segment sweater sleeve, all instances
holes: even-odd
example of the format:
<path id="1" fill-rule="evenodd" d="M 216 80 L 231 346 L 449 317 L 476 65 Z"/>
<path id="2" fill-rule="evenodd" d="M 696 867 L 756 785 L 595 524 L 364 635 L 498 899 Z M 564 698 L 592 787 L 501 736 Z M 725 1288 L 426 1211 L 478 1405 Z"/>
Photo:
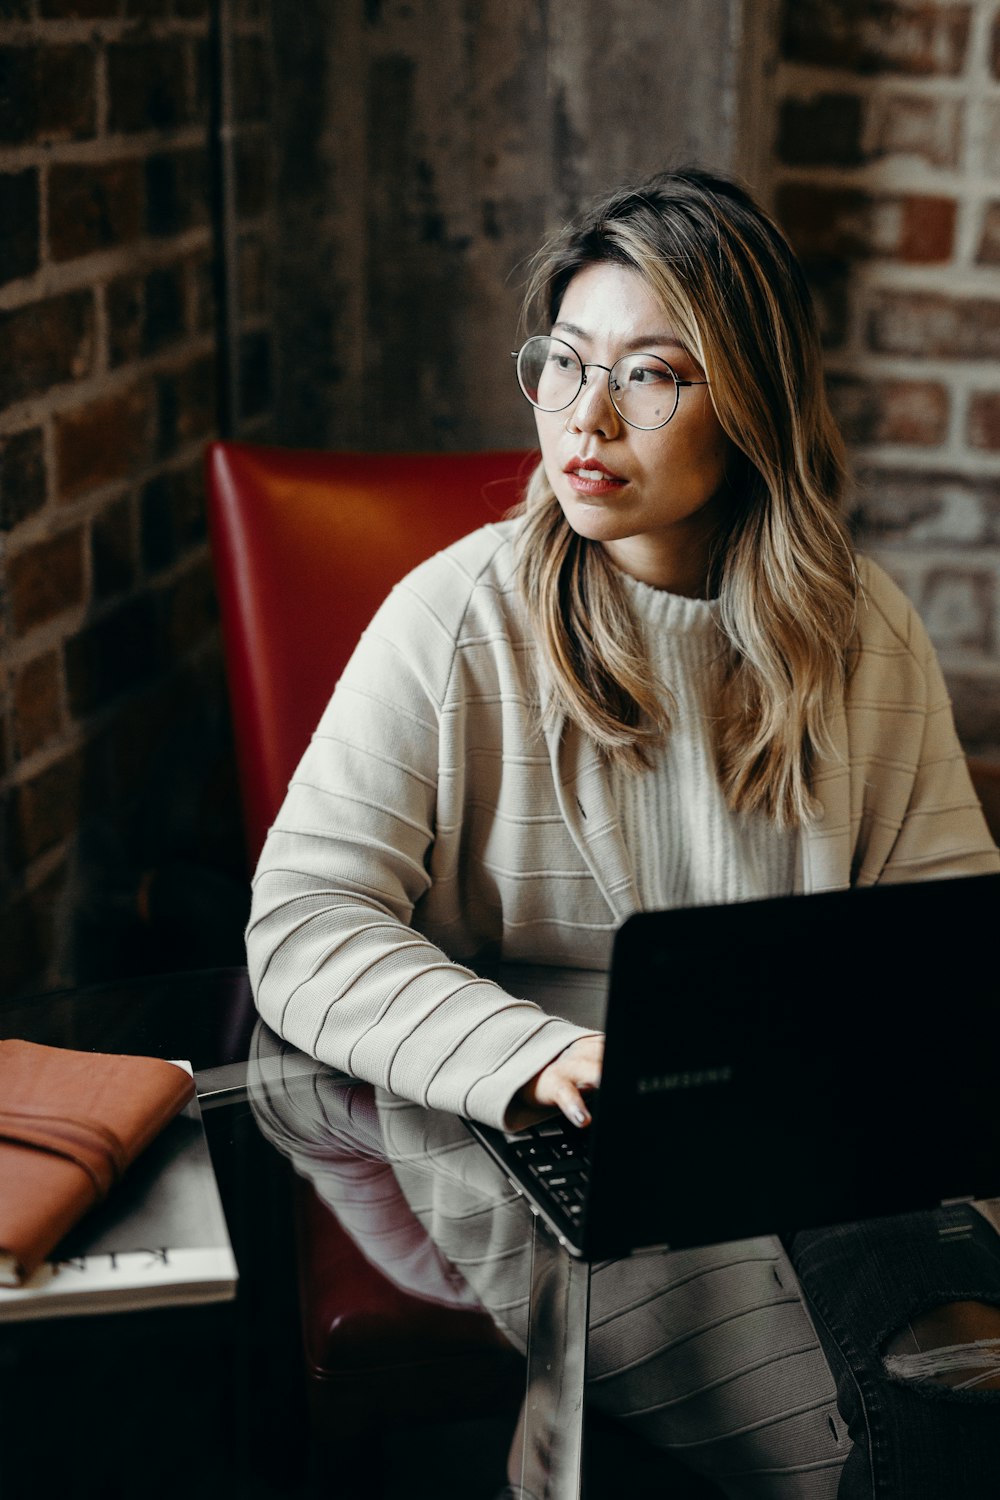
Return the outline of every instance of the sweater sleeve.
<path id="1" fill-rule="evenodd" d="M 441 716 L 456 647 L 454 587 L 441 595 L 441 577 L 431 574 L 439 589 L 403 581 L 376 615 L 339 682 L 267 838 L 256 872 L 247 941 L 249 971 L 259 1013 L 283 1038 L 321 1060 L 414 1101 L 501 1125 L 516 1091 L 584 1031 L 509 993 L 451 958 L 411 924 L 415 908 L 430 886 L 430 850 L 434 842 Z"/>
<path id="2" fill-rule="evenodd" d="M 866 856 L 859 877 L 859 884 L 886 883 L 1000 872 L 1000 855 L 991 837 L 971 781 L 966 760 L 955 729 L 950 700 L 934 648 L 917 613 L 893 583 L 868 563 L 866 576 L 874 586 L 871 594 L 886 629 L 881 651 L 885 674 L 877 705 L 882 731 L 869 759 L 869 784 L 875 787 Z"/>

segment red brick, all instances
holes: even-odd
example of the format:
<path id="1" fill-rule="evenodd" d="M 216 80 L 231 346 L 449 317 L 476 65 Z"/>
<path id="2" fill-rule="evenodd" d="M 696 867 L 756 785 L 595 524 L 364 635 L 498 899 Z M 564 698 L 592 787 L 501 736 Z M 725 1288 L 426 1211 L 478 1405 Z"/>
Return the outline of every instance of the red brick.
<path id="1" fill-rule="evenodd" d="M 118 278 L 107 285 L 106 294 L 109 362 L 113 368 L 136 360 L 143 353 L 145 313 L 144 277 L 131 275 Z"/>
<path id="2" fill-rule="evenodd" d="M 173 127 L 186 123 L 190 117 L 187 96 L 187 48 L 181 40 L 159 38 L 155 40 L 131 40 L 109 45 L 107 53 L 109 103 L 109 129 L 115 132 L 131 132 Z"/>
<path id="3" fill-rule="evenodd" d="M 47 745 L 61 733 L 63 725 L 62 690 L 62 662 L 59 652 L 49 652 L 28 662 L 14 674 L 12 694 L 15 742 L 19 755 L 24 758 Z"/>
<path id="4" fill-rule="evenodd" d="M 42 428 L 32 428 L 0 440 L 0 530 L 9 530 L 44 506 L 47 496 L 47 487 Z"/>
<path id="5" fill-rule="evenodd" d="M 986 206 L 984 216 L 982 233 L 977 252 L 977 261 L 986 264 L 1000 264 L 1000 202 L 993 201 Z"/>
<path id="6" fill-rule="evenodd" d="M 777 215 L 800 255 L 804 257 L 855 257 L 869 253 L 871 231 L 871 198 L 860 189 L 822 187 L 801 183 L 785 183 L 779 187 L 776 204 Z"/>
<path id="7" fill-rule="evenodd" d="M 968 441 L 973 448 L 991 451 L 1000 451 L 1000 391 L 974 393 L 970 402 L 968 425 Z"/>
<path id="8" fill-rule="evenodd" d="M 143 183 L 141 163 L 129 160 L 102 164 L 70 163 L 52 165 L 49 182 L 49 234 L 51 253 L 55 260 L 62 261 L 134 241 L 141 234 L 143 225 Z"/>
<path id="9" fill-rule="evenodd" d="M 204 540 L 206 532 L 205 500 L 200 463 L 182 471 L 158 475 L 145 486 L 142 496 L 141 529 L 142 558 L 144 567 L 150 572 L 159 571 L 175 562 L 185 551 Z"/>
<path id="10" fill-rule="evenodd" d="M 180 151 L 155 153 L 145 163 L 146 225 L 149 232 L 157 236 L 175 235 L 191 228 L 208 224 L 210 217 L 210 190 L 208 156 L 203 150 Z"/>
<path id="11" fill-rule="evenodd" d="M 69 839 L 77 829 L 82 813 L 82 760 L 79 752 L 73 752 L 13 788 L 12 845 L 12 862 L 15 868 L 23 868 L 35 859 Z"/>
<path id="12" fill-rule="evenodd" d="M 1000 358 L 1000 299 L 952 297 L 937 293 L 885 290 L 873 296 L 868 317 L 868 340 L 871 347 L 880 352 L 926 357 L 992 359 Z"/>
<path id="13" fill-rule="evenodd" d="M 160 351 L 185 335 L 185 272 L 182 264 L 155 268 L 142 276 L 121 277 L 109 285 L 107 293 L 109 332 L 109 357 L 113 367 Z"/>
<path id="14" fill-rule="evenodd" d="M 162 374 L 157 378 L 157 389 L 159 416 L 159 451 L 162 456 L 168 456 L 186 443 L 209 437 L 214 430 L 216 417 L 216 368 L 214 356 L 204 356 L 180 369 Z"/>
<path id="15" fill-rule="evenodd" d="M 962 101 L 908 94 L 875 94 L 870 101 L 868 117 L 863 137 L 863 154 L 866 159 L 877 159 L 889 156 L 912 156 L 936 167 L 957 167 L 959 160 L 964 105 Z"/>
<path id="16" fill-rule="evenodd" d="M 975 545 L 1000 541 L 1000 508 L 997 504 L 996 483 L 990 479 L 976 479 L 957 471 L 874 467 L 856 466 L 856 503 L 851 519 L 854 532 L 862 546 L 887 542 L 920 544 Z"/>
<path id="17" fill-rule="evenodd" d="M 0 143 L 15 144 L 81 139 L 93 136 L 96 122 L 95 61 L 93 48 L 85 45 L 49 46 L 42 47 L 0 47 Z"/>
<path id="18" fill-rule="evenodd" d="M 778 154 L 780 160 L 793 165 L 829 164 L 851 166 L 861 160 L 860 134 L 861 116 L 861 102 L 857 94 L 822 94 L 807 100 L 787 99 L 782 105 L 779 129 Z"/>
<path id="19" fill-rule="evenodd" d="M 941 444 L 947 435 L 949 400 L 947 388 L 939 382 L 890 379 L 878 380 L 836 376 L 829 381 L 832 405 L 848 442 L 856 444 L 898 443 L 924 447 Z"/>
<path id="20" fill-rule="evenodd" d="M 0 253 L 0 283 L 32 274 L 40 264 L 40 215 L 39 176 L 36 168 L 30 168 L 20 172 L 0 175 Z"/>
<path id="21" fill-rule="evenodd" d="M 136 580 L 136 544 L 131 498 L 125 497 L 106 506 L 102 514 L 93 521 L 91 535 L 92 584 L 95 601 L 103 601 L 132 587 Z"/>
<path id="22" fill-rule="evenodd" d="M 83 536 L 81 528 L 75 528 L 27 547 L 9 560 L 7 568 L 10 615 L 15 634 L 19 635 L 72 607 L 81 604 L 84 598 Z"/>
<path id="23" fill-rule="evenodd" d="M 790 0 L 784 7 L 784 49 L 787 56 L 797 61 L 870 73 L 882 72 L 926 76 L 957 76 L 963 69 L 968 51 L 972 5 L 966 4 L 900 4 L 887 0 Z"/>
<path id="24" fill-rule="evenodd" d="M 883 255 L 914 263 L 938 263 L 951 257 L 957 206 L 953 199 L 933 197 L 871 197 L 860 189 L 824 187 L 801 183 L 785 183 L 777 194 L 777 214 L 801 255 L 858 258 Z"/>
<path id="25" fill-rule="evenodd" d="M 101 485 L 131 477 L 151 457 L 153 449 L 153 407 L 151 387 L 144 384 L 130 387 L 125 390 L 58 414 L 54 419 L 59 497 L 68 501 Z"/>
<path id="26" fill-rule="evenodd" d="M 923 264 L 940 263 L 950 259 L 953 252 L 957 205 L 954 199 L 947 198 L 907 196 L 900 201 L 901 223 L 898 241 L 891 253 L 906 262 Z"/>
<path id="27" fill-rule="evenodd" d="M 88 291 L 79 291 L 0 314 L 0 347 L 4 351 L 0 363 L 0 408 L 26 398 L 42 394 L 58 382 L 82 378 L 91 372 L 94 359 L 94 312 L 92 294 Z"/>
<path id="28" fill-rule="evenodd" d="M 995 581 L 991 572 L 971 567 L 963 569 L 949 567 L 932 569 L 928 572 L 919 603 L 920 614 L 936 646 L 940 649 L 970 649 L 988 652 L 992 648 L 995 599 Z"/>

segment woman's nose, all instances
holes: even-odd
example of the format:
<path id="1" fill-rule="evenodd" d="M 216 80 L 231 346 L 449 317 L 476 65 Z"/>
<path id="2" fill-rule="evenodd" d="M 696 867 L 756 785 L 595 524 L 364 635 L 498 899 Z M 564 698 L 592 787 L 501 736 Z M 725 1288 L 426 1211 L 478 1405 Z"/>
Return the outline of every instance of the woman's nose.
<path id="1" fill-rule="evenodd" d="M 598 433 L 606 438 L 617 433 L 621 419 L 611 400 L 607 373 L 601 367 L 588 369 L 584 383 L 570 411 L 566 424 L 567 430 Z"/>

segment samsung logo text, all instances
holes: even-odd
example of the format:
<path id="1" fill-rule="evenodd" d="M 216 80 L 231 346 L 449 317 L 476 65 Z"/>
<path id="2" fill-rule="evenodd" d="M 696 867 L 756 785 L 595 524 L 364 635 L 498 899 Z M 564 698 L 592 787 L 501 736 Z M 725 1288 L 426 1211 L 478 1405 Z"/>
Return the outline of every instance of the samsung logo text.
<path id="1" fill-rule="evenodd" d="M 640 1078 L 636 1090 L 641 1094 L 665 1092 L 682 1089 L 697 1088 L 731 1082 L 733 1075 L 732 1065 L 690 1070 Z"/>

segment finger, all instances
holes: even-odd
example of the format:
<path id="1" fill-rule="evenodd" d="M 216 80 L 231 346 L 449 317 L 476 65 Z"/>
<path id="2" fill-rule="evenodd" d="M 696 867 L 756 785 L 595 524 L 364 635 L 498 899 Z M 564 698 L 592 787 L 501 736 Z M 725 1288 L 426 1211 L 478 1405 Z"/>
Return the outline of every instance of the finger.
<path id="1" fill-rule="evenodd" d="M 580 1092 L 572 1083 L 567 1080 L 559 1088 L 555 1101 L 563 1114 L 576 1126 L 583 1127 L 591 1123 L 591 1115 Z"/>

